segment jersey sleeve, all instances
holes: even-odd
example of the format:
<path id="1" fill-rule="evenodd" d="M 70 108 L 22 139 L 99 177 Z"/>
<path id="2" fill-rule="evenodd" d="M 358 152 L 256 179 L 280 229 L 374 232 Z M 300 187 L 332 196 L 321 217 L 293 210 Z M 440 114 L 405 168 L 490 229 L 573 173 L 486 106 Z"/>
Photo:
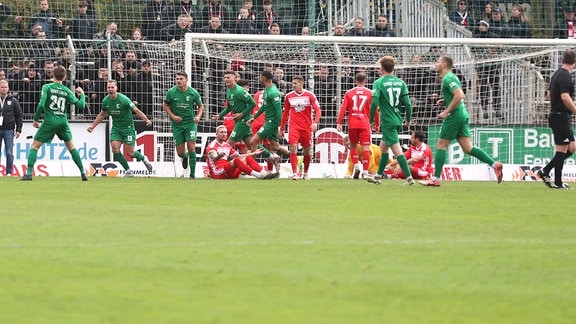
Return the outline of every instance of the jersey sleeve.
<path id="1" fill-rule="evenodd" d="M 350 104 L 350 92 L 346 92 L 344 99 L 340 108 L 339 115 L 338 114 L 337 124 L 342 124 L 342 123 L 347 111 Z"/>
<path id="2" fill-rule="evenodd" d="M 44 111 L 47 97 L 48 95 L 48 90 L 47 85 L 43 85 L 41 91 L 41 95 L 34 117 L 34 121 L 39 121 L 40 117 Z"/>

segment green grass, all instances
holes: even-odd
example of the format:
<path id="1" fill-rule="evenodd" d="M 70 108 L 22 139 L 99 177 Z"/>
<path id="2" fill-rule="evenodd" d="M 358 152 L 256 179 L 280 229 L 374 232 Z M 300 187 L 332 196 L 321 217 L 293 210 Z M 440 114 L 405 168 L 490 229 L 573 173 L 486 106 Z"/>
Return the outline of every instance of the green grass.
<path id="1" fill-rule="evenodd" d="M 15 178 L 0 178 L 0 323 L 565 323 L 576 319 L 576 219 L 573 204 L 575 193 L 570 190 L 549 190 L 539 183 L 444 182 L 441 188 L 409 187 L 390 181 L 378 187 L 362 181 L 319 180 L 293 182 L 289 180 L 265 181 L 249 180 L 221 181 L 155 178 L 92 178 L 85 184 L 77 178 L 50 178 L 19 183 Z"/>

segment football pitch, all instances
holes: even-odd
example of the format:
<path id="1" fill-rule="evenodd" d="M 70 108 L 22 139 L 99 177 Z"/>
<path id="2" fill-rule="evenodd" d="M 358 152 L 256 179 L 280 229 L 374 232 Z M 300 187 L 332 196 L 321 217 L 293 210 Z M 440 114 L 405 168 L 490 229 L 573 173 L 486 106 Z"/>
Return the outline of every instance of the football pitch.
<path id="1" fill-rule="evenodd" d="M 441 187 L 403 186 L 401 181 L 385 181 L 380 187 L 360 180 L 315 179 L 307 181 L 245 179 L 226 181 L 155 178 L 92 178 L 86 183 L 78 178 L 36 178 L 31 182 L 21 182 L 16 178 L 0 178 L 0 322 L 5 323 L 569 323 L 576 317 L 576 214 L 574 207 L 576 190 L 550 190 L 540 183 L 518 182 L 443 182 Z"/>

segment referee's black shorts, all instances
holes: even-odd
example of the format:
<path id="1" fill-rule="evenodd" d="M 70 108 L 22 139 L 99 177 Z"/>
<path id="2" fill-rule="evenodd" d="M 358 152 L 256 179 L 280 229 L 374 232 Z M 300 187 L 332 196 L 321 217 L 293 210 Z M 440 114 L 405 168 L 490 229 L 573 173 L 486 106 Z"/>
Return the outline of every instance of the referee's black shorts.
<path id="1" fill-rule="evenodd" d="M 557 145 L 567 145 L 571 142 L 575 141 L 575 139 L 571 123 L 572 121 L 572 114 L 565 112 L 558 112 L 550 111 L 548 118 L 549 127 L 552 129 L 554 137 L 554 143 Z"/>

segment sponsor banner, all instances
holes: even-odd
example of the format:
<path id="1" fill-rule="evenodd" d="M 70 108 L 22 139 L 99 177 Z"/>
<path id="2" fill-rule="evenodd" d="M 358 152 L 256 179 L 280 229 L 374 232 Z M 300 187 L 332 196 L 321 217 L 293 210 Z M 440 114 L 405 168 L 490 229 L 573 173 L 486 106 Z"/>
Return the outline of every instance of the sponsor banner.
<path id="1" fill-rule="evenodd" d="M 70 122 L 70 126 L 73 137 L 73 141 L 83 161 L 99 161 L 107 159 L 106 153 L 108 149 L 108 144 L 106 141 L 108 128 L 106 123 L 101 124 L 91 134 L 86 130 L 90 123 L 84 122 Z M 59 139 L 56 135 L 51 143 L 45 143 L 38 152 L 37 163 L 52 161 L 72 161 L 71 156 L 66 147 L 64 142 Z M 26 160 L 35 134 L 37 129 L 32 126 L 32 123 L 24 123 L 21 135 L 18 139 L 14 138 L 14 148 L 13 152 L 15 160 Z M 2 149 L 1 155 L 2 161 L 5 161 L 5 154 Z"/>
<path id="2" fill-rule="evenodd" d="M 530 165 L 544 165 L 548 163 L 553 156 L 554 148 L 553 136 L 550 128 L 540 127 L 471 127 L 471 135 L 474 145 L 483 149 L 494 159 L 500 161 L 505 164 Z M 482 164 L 482 162 L 473 157 L 464 153 L 458 144 L 454 140 L 448 148 L 447 152 L 449 164 Z M 428 127 L 428 143 L 437 143 L 440 129 L 440 125 Z M 566 160 L 566 165 L 575 165 L 576 161 L 574 156 Z"/>
<path id="3" fill-rule="evenodd" d="M 445 165 L 442 174 L 442 180 L 447 181 L 495 181 L 495 176 L 490 166 L 482 165 Z M 149 173 L 141 162 L 128 162 L 136 177 L 189 177 L 189 169 L 183 171 L 179 163 L 167 162 L 152 162 L 154 169 L 154 173 Z M 33 176 L 79 176 L 79 172 L 75 164 L 69 161 L 49 161 L 37 163 L 33 172 Z M 122 177 L 125 173 L 123 168 L 118 162 L 84 162 L 85 173 L 90 177 Z M 310 178 L 327 178 L 342 179 L 347 172 L 347 163 L 311 163 L 309 171 Z M 503 181 L 539 181 L 535 173 L 543 166 L 525 165 L 504 165 Z M 576 165 L 565 165 L 563 171 L 563 182 L 576 182 Z M 13 176 L 23 176 L 27 171 L 26 161 L 20 160 L 14 162 Z M 206 162 L 197 162 L 195 178 L 204 178 L 209 176 Z M 281 178 L 288 178 L 292 175 L 290 163 L 281 163 Z M 5 164 L 0 164 L 0 175 L 5 176 Z M 261 165 L 266 168 L 265 164 Z"/>

